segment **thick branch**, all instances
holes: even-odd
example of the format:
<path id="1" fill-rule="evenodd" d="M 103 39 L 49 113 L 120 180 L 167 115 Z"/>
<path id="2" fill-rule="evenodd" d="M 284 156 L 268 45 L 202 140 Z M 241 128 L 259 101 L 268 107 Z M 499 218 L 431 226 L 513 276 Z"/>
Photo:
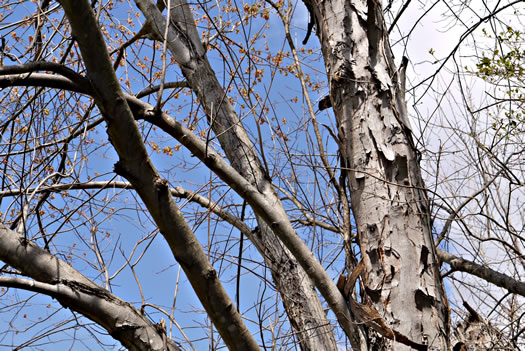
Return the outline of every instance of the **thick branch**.
<path id="1" fill-rule="evenodd" d="M 163 336 L 152 322 L 142 315 L 132 306 L 96 284 L 69 265 L 31 242 L 26 241 L 16 232 L 0 224 L 0 259 L 25 275 L 31 277 L 37 281 L 5 277 L 0 277 L 0 285 L 14 287 L 42 293 L 57 299 L 62 305 L 80 313 L 104 327 L 111 335 L 129 349 L 142 350 L 164 350 Z M 180 350 L 173 342 L 168 341 L 168 350 Z"/>
<path id="2" fill-rule="evenodd" d="M 525 282 L 519 281 L 505 274 L 496 271 L 492 269 L 461 258 L 442 250 L 438 250 L 438 255 L 441 261 L 448 263 L 451 267 L 454 270 L 468 273 L 483 279 L 493 284 L 508 290 L 508 291 L 525 297 Z"/>
<path id="3" fill-rule="evenodd" d="M 205 163 L 207 167 L 211 170 L 249 203 L 257 215 L 264 219 L 270 226 L 273 231 L 292 253 L 300 263 L 335 313 L 339 321 L 350 335 L 352 328 L 350 315 L 345 300 L 330 277 L 306 245 L 297 234 L 287 218 L 283 218 L 281 212 L 270 204 L 265 197 L 259 190 L 243 177 L 219 155 L 208 148 L 205 142 L 188 129 L 165 113 L 153 113 L 153 106 L 132 97 L 128 99 L 137 119 L 141 116 L 174 137 L 197 157 Z"/>
<path id="4" fill-rule="evenodd" d="M 283 217 L 283 213 L 268 203 L 266 197 L 218 155 L 209 151 L 204 143 L 190 131 L 165 114 L 161 114 L 160 120 L 146 112 L 153 111 L 153 107 L 132 96 L 121 93 L 127 101 L 137 119 L 143 118 L 147 119 L 163 128 L 202 160 L 211 169 L 217 172 L 220 177 L 240 194 L 272 228 L 294 255 L 309 274 L 312 279 L 338 317 L 342 325 L 347 325 L 346 332 L 351 334 L 349 313 L 344 300 L 331 279 L 304 243 L 297 235 L 287 217 Z M 101 96 L 96 94 L 93 89 L 83 90 L 68 79 L 47 74 L 37 74 L 33 73 L 28 78 L 13 80 L 6 79 L 6 86 L 15 85 L 39 85 L 75 91 L 91 95 L 97 101 L 100 108 L 109 107 L 108 111 L 117 110 L 116 105 L 109 99 L 100 102 Z M 131 132 L 128 136 L 121 124 L 119 131 L 121 136 L 112 136 L 111 140 L 118 150 L 118 140 L 125 150 L 133 145 L 129 143 Z M 123 162 L 121 152 L 121 163 L 137 163 L 138 155 L 146 155 L 145 150 L 130 150 L 128 154 L 128 161 Z M 115 74 L 107 73 L 100 73 L 97 79 L 103 80 Z M 259 171 L 259 187 L 264 178 L 262 167 L 258 167 Z M 146 190 L 145 185 L 132 184 L 136 189 Z M 105 112 L 106 117 L 120 114 L 116 112 L 111 113 Z M 245 195 L 248 192 L 256 196 L 257 200 Z M 247 149 L 245 140 L 243 149 L 253 150 L 253 147 Z M 246 169 L 253 169 L 254 163 L 249 167 L 240 167 Z M 170 207 L 165 205 L 157 207 L 167 209 Z M 38 75 L 41 79 L 30 80 Z M 150 177 L 159 179 L 158 175 L 152 176 L 150 173 Z M 263 215 L 264 209 L 265 207 L 269 212 Z M 242 190 L 247 185 L 251 190 Z M 113 129 L 109 127 L 108 131 L 111 135 Z M 260 252 L 268 251 L 259 247 Z M 93 57 L 98 57 L 103 54 L 98 53 Z M 118 101 L 118 97 L 114 97 L 114 101 Z M 154 216 L 156 211 L 150 210 Z M 98 80 L 91 78 L 93 83 Z M 284 234 L 289 239 L 283 239 Z M 106 94 L 113 94 L 110 90 Z M 261 162 L 254 162 L 259 166 Z M 185 243 L 178 246 L 185 247 Z M 148 207 L 148 202 L 143 199 Z M 255 240 L 255 245 L 260 244 Z M 225 99 L 224 104 L 229 103 Z M 249 141 L 247 137 L 242 139 Z M 152 168 L 152 164 L 147 166 Z M 170 215 L 172 219 L 176 217 Z"/>
<path id="5" fill-rule="evenodd" d="M 66 66 L 57 63 L 42 61 L 29 63 L 17 65 L 5 66 L 0 67 L 0 75 L 15 74 L 29 73 L 33 73 L 39 71 L 50 71 L 61 75 L 75 82 L 80 85 L 85 85 L 89 86 L 89 81 L 81 75 Z"/>
<path id="6" fill-rule="evenodd" d="M 76 1 L 64 0 L 61 1 L 71 26 L 73 35 L 77 40 L 87 72 L 95 93 L 95 100 L 107 123 L 109 138 L 119 156 L 119 161 L 115 166 L 116 173 L 126 177 L 137 191 L 170 247 L 175 257 L 185 272 L 201 302 L 228 347 L 232 350 L 259 350 L 258 345 L 241 318 L 219 280 L 216 272 L 209 262 L 199 242 L 185 220 L 169 192 L 166 181 L 160 178 L 147 153 L 141 135 L 113 69 L 103 37 L 88 0 Z"/>
<path id="7" fill-rule="evenodd" d="M 15 74 L 1 75 L 3 73 L 0 68 L 0 88 L 4 88 L 14 86 L 27 86 L 29 87 L 40 86 L 65 90 L 86 94 L 90 95 L 91 91 L 88 87 L 82 86 L 65 77 L 49 74 L 38 73 L 24 74 Z M 17 66 L 8 66 L 12 68 Z"/>
<path id="8" fill-rule="evenodd" d="M 167 33 L 166 43 L 173 57 L 179 65 L 189 85 L 194 92 L 207 115 L 209 123 L 234 170 L 252 186 L 259 195 L 267 208 L 271 208 L 274 217 L 283 227 L 292 228 L 289 218 L 271 184 L 268 167 L 264 167 L 251 140 L 228 98 L 227 93 L 218 80 L 206 56 L 206 51 L 201 42 L 189 5 L 186 0 L 171 0 L 170 5 L 170 20 L 166 29 L 166 20 L 150 0 L 135 0 L 147 20 L 153 24 L 152 31 L 159 37 L 163 37 Z M 334 284 L 320 265 L 298 265 L 296 260 L 305 262 L 314 257 L 294 231 L 290 231 L 290 238 L 298 242 L 294 244 L 284 242 L 286 247 L 280 243 L 276 235 L 282 240 L 281 234 L 277 234 L 274 221 L 268 221 L 266 217 L 256 210 L 260 234 L 251 238 L 263 256 L 271 271 L 292 325 L 299 334 L 301 349 L 330 350 L 337 348 L 335 340 L 319 298 L 307 276 L 307 271 L 322 270 L 316 276 L 323 276 L 322 281 L 315 281 L 316 285 L 325 295 L 328 291 L 320 286 L 330 287 L 332 296 L 339 294 Z M 300 255 L 310 257 L 305 260 L 297 257 L 298 250 L 302 251 Z M 294 249 L 287 244 L 293 244 Z M 298 245 L 304 246 L 301 250 Z"/>

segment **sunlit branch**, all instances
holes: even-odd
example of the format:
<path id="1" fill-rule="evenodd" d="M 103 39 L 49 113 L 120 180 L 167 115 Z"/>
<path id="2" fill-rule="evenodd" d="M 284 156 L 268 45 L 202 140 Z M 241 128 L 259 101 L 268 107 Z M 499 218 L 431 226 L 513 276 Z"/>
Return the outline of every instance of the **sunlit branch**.
<path id="1" fill-rule="evenodd" d="M 263 218 L 293 254 L 305 269 L 309 267 L 308 271 L 311 278 L 338 316 L 338 320 L 344 325 L 347 331 L 351 331 L 349 310 L 342 296 L 338 291 L 334 293 L 335 284 L 296 232 L 287 219 L 283 219 L 281 213 L 275 209 L 259 191 L 256 187 L 251 184 L 218 154 L 208 149 L 205 143 L 191 131 L 165 113 L 155 113 L 152 106 L 133 97 L 127 97 L 131 109 L 136 118 L 146 120 L 157 126 L 176 139 L 195 155 L 211 170 L 250 204 L 256 214 Z"/>
<path id="2" fill-rule="evenodd" d="M 51 62 L 39 61 L 25 64 L 4 66 L 0 67 L 0 75 L 18 74 L 25 73 L 33 73 L 39 71 L 50 71 L 61 75 L 71 80 L 76 82 L 81 85 L 89 84 L 89 81 L 84 77 L 66 66 L 59 64 Z"/>
<path id="3" fill-rule="evenodd" d="M 496 271 L 490 268 L 461 258 L 442 250 L 438 250 L 438 255 L 441 261 L 448 263 L 452 270 L 468 273 L 483 279 L 495 285 L 508 290 L 508 291 L 525 297 L 525 282 L 519 281 L 505 274 Z"/>
<path id="4" fill-rule="evenodd" d="M 14 86 L 19 86 L 34 87 L 36 86 L 52 88 L 64 90 L 91 95 L 92 90 L 86 86 L 82 86 L 67 78 L 50 74 L 40 73 L 26 73 L 22 74 L 16 74 L 0 75 L 0 88 L 4 88 Z M 2 74 L 1 70 L 0 74 Z"/>
<path id="5" fill-rule="evenodd" d="M 132 306 L 90 280 L 68 264 L 32 242 L 26 240 L 18 233 L 0 224 L 0 260 L 35 280 L 7 277 L 0 277 L 0 285 L 10 287 L 20 288 L 31 291 L 40 292 L 57 299 L 61 304 L 78 312 L 101 325 L 112 335 L 129 348 L 147 349 L 147 345 L 163 345 L 163 338 L 153 323 L 140 313 Z M 168 340 L 169 350 L 180 350 L 172 341 Z M 149 339 L 144 340 L 136 336 L 143 333 L 147 334 Z"/>
<path id="6" fill-rule="evenodd" d="M 163 87 L 166 89 L 186 88 L 190 87 L 186 81 L 181 81 L 179 82 L 172 82 L 164 83 Z M 138 93 L 136 95 L 137 98 L 141 98 L 145 96 L 149 95 L 160 90 L 161 85 L 155 85 L 157 86 L 149 87 L 145 88 Z"/>

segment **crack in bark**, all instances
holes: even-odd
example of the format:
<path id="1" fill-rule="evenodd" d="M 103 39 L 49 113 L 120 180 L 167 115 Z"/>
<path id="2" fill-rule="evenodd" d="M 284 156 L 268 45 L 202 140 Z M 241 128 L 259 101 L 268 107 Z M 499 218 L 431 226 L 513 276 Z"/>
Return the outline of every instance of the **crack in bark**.
<path id="1" fill-rule="evenodd" d="M 383 336 L 391 340 L 396 341 L 411 347 L 416 350 L 424 351 L 428 351 L 428 345 L 422 344 L 415 342 L 396 330 L 388 327 L 382 318 L 373 306 L 357 302 L 352 296 L 352 292 L 356 282 L 357 278 L 361 275 L 364 270 L 364 261 L 362 260 L 353 270 L 349 278 L 340 275 L 337 285 L 343 295 L 344 295 L 348 302 L 353 315 L 356 316 L 359 321 Z"/>

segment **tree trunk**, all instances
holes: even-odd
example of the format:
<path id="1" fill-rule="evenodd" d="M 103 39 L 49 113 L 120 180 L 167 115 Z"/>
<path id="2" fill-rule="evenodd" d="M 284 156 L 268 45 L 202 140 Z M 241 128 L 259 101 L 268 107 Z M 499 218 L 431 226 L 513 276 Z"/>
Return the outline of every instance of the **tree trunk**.
<path id="1" fill-rule="evenodd" d="M 398 77 L 384 24 L 381 5 L 378 1 L 340 0 L 319 2 L 306 0 L 316 21 L 330 86 L 330 97 L 337 123 L 341 147 L 340 152 L 346 164 L 351 200 L 364 267 L 362 279 L 364 302 L 378 312 L 386 326 L 415 343 L 427 344 L 430 350 L 447 350 L 449 329 L 448 305 L 439 271 L 439 262 L 432 237 L 429 207 L 421 177 L 417 151 L 412 140 L 404 99 L 398 85 Z M 369 349 L 411 350 L 412 348 L 380 336 L 375 338 L 368 334 Z"/>
<path id="2" fill-rule="evenodd" d="M 275 191 L 248 135 L 225 93 L 207 59 L 193 20 L 192 14 L 186 1 L 182 0 L 172 0 L 170 4 L 170 26 L 168 34 L 167 46 L 178 63 L 191 88 L 206 112 L 210 126 L 218 137 L 221 146 L 234 169 L 255 187 L 275 210 L 280 211 L 282 220 L 288 218 L 280 200 Z M 333 332 L 318 295 L 307 274 L 290 252 L 280 241 L 272 230 L 261 218 L 257 216 L 259 227 L 249 238 L 261 253 L 272 274 L 273 279 L 280 294 L 289 319 L 295 331 L 302 350 L 338 350 Z M 148 21 L 156 24 L 152 29 L 154 37 L 163 38 L 165 30 L 165 19 L 153 2 L 146 0 L 137 0 L 136 2 Z"/>

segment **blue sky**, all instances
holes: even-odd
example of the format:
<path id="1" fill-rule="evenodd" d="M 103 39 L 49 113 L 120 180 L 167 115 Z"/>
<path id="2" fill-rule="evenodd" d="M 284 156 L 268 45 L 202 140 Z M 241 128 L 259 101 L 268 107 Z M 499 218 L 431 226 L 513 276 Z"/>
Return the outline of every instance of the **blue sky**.
<path id="1" fill-rule="evenodd" d="M 112 290 L 117 296 L 139 308 L 141 304 L 141 295 L 133 273 L 140 278 L 140 285 L 146 303 L 156 304 L 168 312 L 172 309 L 178 268 L 163 238 L 155 232 L 155 227 L 143 212 L 142 205 L 131 190 L 106 190 L 95 196 L 94 206 L 83 216 L 75 216 L 77 226 L 68 223 L 63 229 L 68 231 L 57 236 L 54 243 L 56 249 L 66 251 L 74 243 L 71 257 L 74 267 L 100 282 L 103 275 L 94 268 L 100 267 L 93 251 L 90 230 L 96 228 L 98 244 L 104 248 L 106 265 L 110 276 L 124 267 L 112 283 Z M 261 114 L 261 105 L 255 106 L 256 117 L 264 117 L 265 123 L 260 125 L 270 156 L 274 157 L 271 147 L 281 148 L 284 143 L 276 135 L 277 126 L 288 134 L 292 153 L 309 153 L 307 140 L 312 137 L 312 131 L 300 128 L 307 118 L 301 89 L 293 75 L 278 74 L 272 82 L 269 75 L 271 66 L 267 64 L 264 79 L 254 89 L 273 103 L 273 107 Z M 224 186 L 211 188 L 206 185 L 213 177 L 196 159 L 182 149 L 171 156 L 154 150 L 153 145 L 175 148 L 178 143 L 146 124 L 141 124 L 155 166 L 172 186 L 179 186 L 205 195 L 211 193 L 212 199 L 224 205 L 230 203 L 241 204 L 241 200 Z M 434 29 L 442 26 L 444 8 L 438 6 L 426 19 L 419 24 L 408 42 L 398 42 L 393 48 L 398 63 L 405 52 L 410 56 L 409 77 L 415 83 L 436 68 L 435 60 L 448 52 L 450 45 L 462 34 L 462 29 L 449 23 L 443 26 L 448 30 L 440 31 Z M 177 200 L 194 227 L 195 233 L 203 246 L 213 239 L 214 243 L 210 257 L 216 269 L 220 270 L 226 290 L 234 300 L 238 231 L 207 216 L 198 206 Z M 257 275 L 270 278 L 269 272 L 260 266 L 261 258 L 245 237 L 243 262 L 251 271 L 244 269 L 241 281 L 241 310 L 250 320 L 258 320 L 258 311 L 251 307 L 257 304 L 257 296 L 265 300 L 263 318 L 268 327 L 282 319 L 282 306 L 272 309 L 276 300 L 274 294 Z M 202 308 L 182 272 L 177 294 L 175 318 L 198 349 L 207 349 L 209 342 L 202 327 L 207 322 L 204 314 L 193 312 Z M 76 169 L 81 180 L 109 180 L 113 178 L 112 169 L 118 157 L 108 144 L 104 125 L 99 125 L 91 135 L 99 149 L 84 146 L 90 159 Z M 38 318 L 44 318 L 56 312 L 49 321 L 58 322 L 72 318 L 69 310 L 57 311 L 61 307 L 49 297 L 34 296 L 20 314 L 0 314 L 0 323 L 12 323 L 19 332 Z M 48 336 L 40 347 L 33 345 L 34 349 L 73 350 L 100 349 L 87 330 L 79 329 L 74 337 L 79 340 L 72 344 L 72 331 L 66 336 L 60 334 Z M 316 200 L 325 195 L 324 190 L 315 187 L 317 173 L 306 164 L 311 158 L 296 155 L 295 162 L 303 188 L 290 186 L 283 181 L 278 184 L 290 191 L 296 191 L 306 199 Z M 305 48 L 313 53 L 301 52 L 302 59 L 313 79 L 321 84 L 319 90 L 311 93 L 314 103 L 327 92 L 322 59 L 318 47 L 318 40 L 313 34 Z M 265 41 L 273 54 L 282 49 L 287 50 L 282 33 L 282 26 L 276 16 L 271 15 L 265 38 L 255 45 L 266 55 Z M 193 97 L 181 93 L 178 99 L 172 98 L 165 108 L 176 119 L 183 120 L 196 105 Z M 298 2 L 292 25 L 292 33 L 296 46 L 301 49 L 309 16 L 302 2 Z M 145 80 L 133 69 L 137 62 L 129 49 L 129 64 L 118 69 L 117 74 L 125 80 L 130 79 L 130 93 L 136 93 L 144 88 Z M 342 256 L 337 256 L 337 250 L 330 253 L 340 242 L 328 233 L 317 233 L 326 235 L 324 245 L 314 242 L 316 254 L 328 261 L 342 262 Z M 217 51 L 210 51 L 209 59 L 224 86 L 231 85 L 226 71 L 230 62 L 225 63 Z M 16 334 L 0 334 L 0 345 L 22 344 L 40 331 L 38 327 Z M 71 191 L 71 198 L 62 199 L 58 194 L 52 203 L 58 208 L 85 200 L 97 192 Z M 412 119 L 416 125 L 431 115 L 435 107 L 437 91 L 423 100 L 419 109 L 420 119 Z M 239 107 L 243 102 L 238 100 L 236 106 L 253 138 L 258 138 L 255 117 Z M 415 5 L 409 8 L 400 24 L 405 34 L 414 25 L 420 11 Z M 0 28 L 27 15 L 31 15 L 34 11 L 29 4 L 23 12 L 20 5 L 14 14 L 2 20 Z M 32 295 L 26 292 L 12 290 L 1 301 L 3 307 Z M 123 3 L 114 13 L 114 23 L 127 25 L 127 4 Z M 272 171 L 276 173 L 289 171 L 290 163 L 284 158 L 277 157 Z M 194 124 L 197 133 L 208 130 L 202 110 L 198 110 Z M 258 19 L 245 28 L 249 38 L 264 26 Z M 175 66 L 171 66 L 166 77 L 167 82 L 180 80 L 181 76 Z M 331 110 L 318 113 L 319 120 L 330 126 L 333 122 Z M 125 264 L 137 242 L 144 238 L 129 261 L 134 263 L 141 257 L 133 271 Z M 335 145 L 324 129 L 324 137 L 330 154 L 336 155 Z M 146 311 L 155 322 L 166 316 L 147 306 Z M 153 57 L 153 50 L 143 48 L 137 57 L 144 63 L 144 57 Z M 302 230 L 298 233 L 311 245 L 314 232 Z M 1 34 L 6 36 L 9 46 L 15 47 L 14 39 L 10 34 L 11 28 L 6 28 Z M 329 272 L 335 279 L 343 266 L 334 264 Z M 247 211 L 247 222 L 253 229 L 256 225 L 252 213 Z M 33 34 L 30 26 L 17 34 L 23 37 Z M 10 199 L 4 199 L 0 210 L 6 214 Z M 107 344 L 116 344 L 112 338 L 98 335 Z M 48 227 L 48 231 L 57 230 L 62 223 L 58 222 Z M 232 44 L 231 49 L 237 58 L 243 54 Z M 438 138 L 428 140 L 429 147 L 435 147 Z M 111 200 L 114 211 L 104 207 L 104 203 Z M 160 53 L 157 49 L 155 65 L 160 66 Z M 241 71 L 248 68 L 248 60 L 243 60 Z M 241 89 L 233 84 L 232 97 Z M 240 214 L 240 206 L 229 209 L 236 214 Z M 238 35 L 231 35 L 239 40 L 244 39 L 242 30 Z M 248 323 L 256 334 L 260 331 L 252 324 Z M 173 327 L 175 338 L 183 338 Z M 164 97 L 168 98 L 173 91 L 165 91 Z M 284 59 L 283 66 L 291 63 L 290 59 Z M 60 115 L 57 108 L 50 114 Z M 211 12 L 217 11 L 210 2 Z M 412 117 L 418 116 L 412 108 Z M 151 102 L 155 101 L 156 95 L 152 95 Z M 267 330 L 265 338 L 271 337 Z M 221 265 L 218 258 L 224 258 Z M 69 212 L 75 212 L 74 206 Z"/>

